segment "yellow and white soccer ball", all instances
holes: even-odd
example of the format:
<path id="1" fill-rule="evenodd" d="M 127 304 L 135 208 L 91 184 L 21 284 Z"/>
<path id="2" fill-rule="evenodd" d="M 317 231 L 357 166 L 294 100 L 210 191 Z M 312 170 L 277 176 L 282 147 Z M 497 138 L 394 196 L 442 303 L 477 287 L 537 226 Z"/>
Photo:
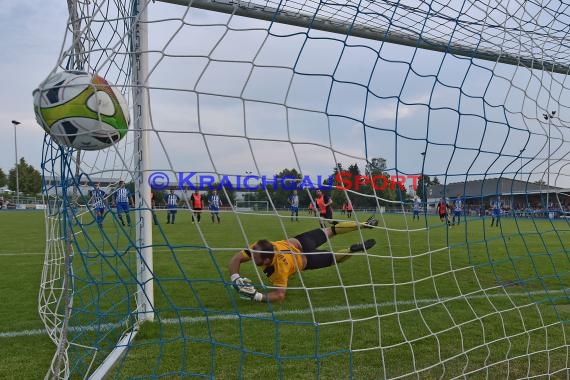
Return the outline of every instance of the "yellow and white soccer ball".
<path id="1" fill-rule="evenodd" d="M 98 150 L 106 148 L 118 142 L 126 135 L 130 121 L 128 107 L 124 97 L 110 85 L 105 79 L 100 76 L 79 71 L 65 71 L 53 73 L 33 92 L 34 104 L 34 109 L 37 121 L 43 128 L 58 144 L 84 150 Z"/>

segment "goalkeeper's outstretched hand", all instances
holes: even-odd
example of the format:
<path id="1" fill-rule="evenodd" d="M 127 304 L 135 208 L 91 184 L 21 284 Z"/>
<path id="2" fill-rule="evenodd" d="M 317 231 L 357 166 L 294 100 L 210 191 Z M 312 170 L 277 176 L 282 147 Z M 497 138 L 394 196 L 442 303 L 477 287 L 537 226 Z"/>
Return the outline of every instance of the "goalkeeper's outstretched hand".
<path id="1" fill-rule="evenodd" d="M 252 283 L 250 279 L 242 277 L 238 275 L 237 277 L 232 276 L 232 281 L 234 289 L 238 292 L 239 296 L 243 299 L 248 300 L 262 301 L 263 295 L 256 290 Z"/>

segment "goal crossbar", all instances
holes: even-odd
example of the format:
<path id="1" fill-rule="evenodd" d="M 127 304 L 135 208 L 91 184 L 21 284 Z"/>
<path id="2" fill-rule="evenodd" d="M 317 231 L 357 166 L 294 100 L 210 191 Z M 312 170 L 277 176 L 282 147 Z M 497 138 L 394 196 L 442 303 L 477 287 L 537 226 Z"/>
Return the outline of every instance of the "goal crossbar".
<path id="1" fill-rule="evenodd" d="M 531 54 L 527 57 L 521 56 L 522 51 L 509 52 L 501 45 L 500 41 L 483 40 L 495 48 L 481 47 L 479 41 L 474 41 L 472 45 L 464 44 L 431 37 L 421 36 L 419 30 L 416 34 L 412 31 L 408 33 L 390 29 L 377 25 L 367 25 L 359 23 L 355 15 L 341 19 L 334 17 L 329 18 L 307 13 L 295 12 L 284 9 L 278 9 L 266 4 L 231 0 L 158 0 L 162 2 L 186 6 L 190 5 L 195 8 L 218 12 L 295 26 L 368 39 L 452 54 L 465 57 L 472 58 L 558 73 L 567 75 L 570 71 L 570 64 L 562 64 L 544 59 L 538 59 Z M 362 16 L 368 16 L 367 12 L 362 12 Z M 318 12 L 318 5 L 313 8 Z M 469 29 L 466 34 L 472 34 Z"/>

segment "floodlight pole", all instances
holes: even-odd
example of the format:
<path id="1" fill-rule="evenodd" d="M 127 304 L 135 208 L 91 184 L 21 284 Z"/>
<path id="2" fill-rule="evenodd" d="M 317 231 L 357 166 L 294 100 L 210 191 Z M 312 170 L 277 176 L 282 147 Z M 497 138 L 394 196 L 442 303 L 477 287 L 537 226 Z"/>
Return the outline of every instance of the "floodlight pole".
<path id="1" fill-rule="evenodd" d="M 245 194 L 244 199 L 246 201 L 250 201 L 251 197 L 249 191 Z M 252 171 L 248 171 L 250 170 L 246 171 L 245 170 L 246 177 L 252 174 Z"/>
<path id="2" fill-rule="evenodd" d="M 19 121 L 13 120 L 11 121 L 14 127 L 14 137 L 15 159 L 15 163 L 16 185 L 16 208 L 19 203 L 19 175 L 18 162 L 17 141 L 17 125 L 21 124 Z"/>
<path id="3" fill-rule="evenodd" d="M 422 157 L 422 171 L 421 175 L 422 187 L 422 195 L 425 201 L 425 212 L 427 212 L 427 186 L 425 182 L 424 170 L 423 170 L 425 163 L 426 151 L 420 153 L 420 154 Z"/>
<path id="4" fill-rule="evenodd" d="M 548 121 L 548 131 L 547 138 L 548 142 L 547 173 L 547 181 L 546 208 L 548 213 L 550 204 L 549 202 L 550 180 L 550 167 L 551 145 L 551 120 L 555 117 L 556 111 L 550 111 L 550 112 L 543 114 L 544 119 Z"/>

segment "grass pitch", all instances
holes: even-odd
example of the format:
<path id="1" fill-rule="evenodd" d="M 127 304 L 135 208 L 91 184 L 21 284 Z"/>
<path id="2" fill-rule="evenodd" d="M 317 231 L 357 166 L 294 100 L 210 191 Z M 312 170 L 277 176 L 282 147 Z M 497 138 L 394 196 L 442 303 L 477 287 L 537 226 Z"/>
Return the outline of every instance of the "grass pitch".
<path id="1" fill-rule="evenodd" d="M 127 353 L 114 369 L 114 377 L 181 377 L 189 375 L 222 379 L 265 377 L 314 379 L 412 377 L 447 378 L 469 374 L 494 378 L 551 375 L 565 377 L 568 359 L 566 324 L 570 314 L 567 305 L 570 228 L 565 220 L 503 218 L 500 228 L 490 226 L 490 219 L 471 218 L 449 229 L 432 216 L 416 221 L 405 215 L 379 215 L 379 228 L 337 236 L 330 242 L 336 251 L 362 239 L 375 238 L 378 244 L 366 254 L 358 254 L 340 266 L 305 272 L 291 279 L 285 302 L 276 306 L 239 300 L 228 281 L 227 264 L 233 253 L 259 237 L 277 240 L 318 227 L 316 220 L 307 217 L 292 223 L 286 215 L 222 214 L 222 224 L 212 224 L 207 213 L 199 225 L 191 223 L 190 213 L 180 210 L 175 225 L 165 225 L 166 214 L 158 212 L 160 225 L 153 228 L 156 322 L 145 323 Z M 78 374 L 100 361 L 127 326 L 136 283 L 130 274 L 135 272 L 134 229 L 122 229 L 109 213 L 102 233 L 88 214 L 76 220 L 74 265 L 75 283 L 73 338 L 84 347 L 72 347 L 70 354 Z M 42 378 L 56 348 L 40 330 L 42 326 L 37 313 L 37 297 L 43 258 L 44 240 L 43 214 L 35 212 L 0 212 L 6 242 L 0 249 L 2 260 L 0 286 L 3 308 L 0 317 L 0 378 Z M 260 289 L 267 284 L 253 265 L 245 265 L 240 273 L 252 279 Z"/>

